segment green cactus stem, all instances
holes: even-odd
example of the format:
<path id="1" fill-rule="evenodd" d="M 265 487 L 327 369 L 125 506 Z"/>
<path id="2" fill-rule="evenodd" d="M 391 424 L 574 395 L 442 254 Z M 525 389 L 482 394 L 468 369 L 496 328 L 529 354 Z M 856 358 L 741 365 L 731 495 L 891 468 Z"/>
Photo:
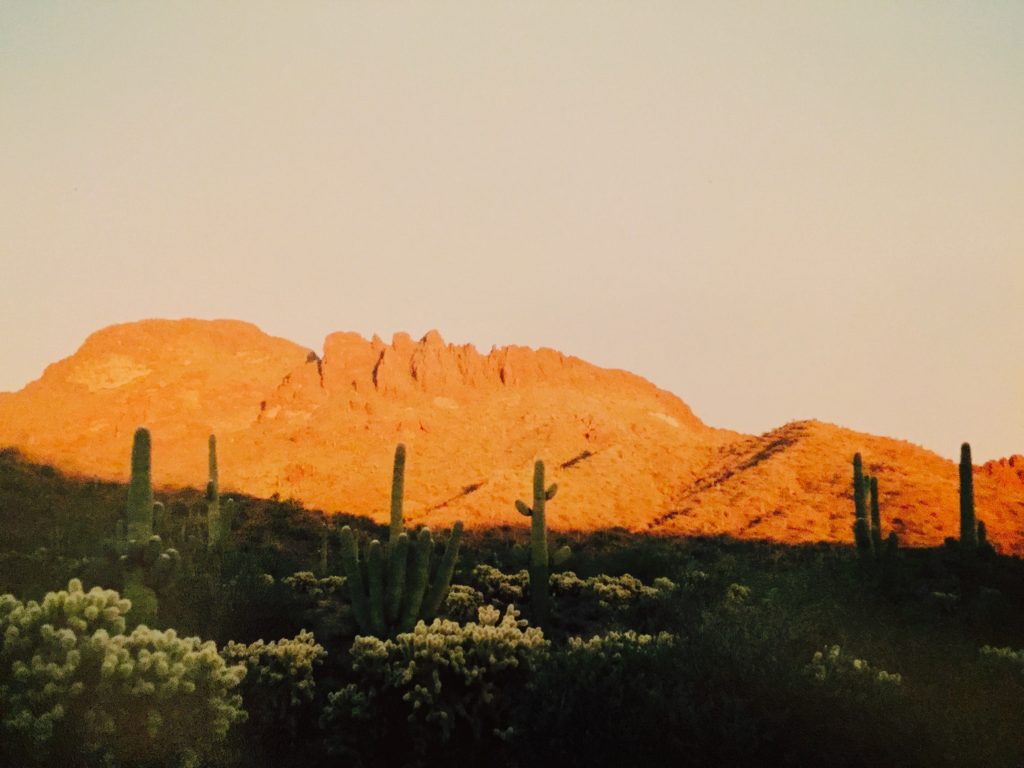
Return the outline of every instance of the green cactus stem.
<path id="1" fill-rule="evenodd" d="M 546 487 L 544 478 L 545 470 L 543 461 L 537 460 L 534 466 L 533 491 L 533 506 L 529 507 L 519 499 L 515 503 L 516 509 L 522 514 L 531 518 L 531 549 L 529 571 L 531 601 L 534 623 L 540 625 L 546 625 L 550 610 L 549 577 L 550 562 L 547 543 L 546 516 L 546 502 L 552 499 L 558 490 L 556 484 Z"/>
<path id="2" fill-rule="evenodd" d="M 872 539 L 866 498 L 869 484 L 864 475 L 861 455 L 858 451 L 853 458 L 853 487 L 855 511 L 855 519 L 853 529 L 856 546 L 859 553 L 863 556 L 869 555 L 872 550 Z"/>
<path id="3" fill-rule="evenodd" d="M 431 616 L 435 615 L 449 592 L 451 580 L 454 572 L 463 526 L 462 521 L 457 521 L 454 525 L 436 574 L 424 599 L 423 606 L 421 610 L 424 615 Z"/>
<path id="4" fill-rule="evenodd" d="M 960 542 L 962 551 L 972 551 L 977 548 L 978 541 L 976 524 L 973 485 L 973 469 L 970 444 L 964 442 L 961 447 L 961 456 L 959 468 L 960 492 Z"/>
<path id="5" fill-rule="evenodd" d="M 234 520 L 235 508 L 233 500 L 229 499 L 222 506 L 219 491 L 219 477 L 215 435 L 209 435 L 208 454 L 208 482 L 206 488 L 207 522 L 207 546 L 210 551 L 220 550 L 227 546 Z"/>
<path id="6" fill-rule="evenodd" d="M 880 556 L 882 552 L 883 540 L 881 531 L 880 512 L 878 485 L 878 478 L 871 475 L 869 488 L 870 494 L 870 511 L 871 533 L 872 546 L 876 556 Z"/>
<path id="7" fill-rule="evenodd" d="M 136 623 L 152 626 L 158 617 L 159 597 L 174 587 L 181 569 L 181 557 L 175 548 L 164 549 L 161 537 L 153 534 L 155 530 L 162 529 L 164 517 L 164 504 L 154 501 L 151 482 L 151 441 L 149 431 L 141 427 L 134 433 L 127 510 L 127 526 L 120 519 L 117 525 L 115 546 L 111 552 L 121 569 L 125 596 L 132 600 L 133 606 L 130 616 Z"/>
<path id="8" fill-rule="evenodd" d="M 128 540 L 144 541 L 153 534 L 153 509 L 154 501 L 151 480 L 151 439 L 149 431 L 143 427 L 139 427 L 134 434 L 131 456 L 131 474 L 128 491 L 127 514 L 127 536 Z"/>
<path id="9" fill-rule="evenodd" d="M 404 475 L 405 471 L 406 451 L 404 444 L 397 444 L 394 457 L 390 505 L 390 516 L 389 543 L 395 543 L 403 530 Z"/>
<path id="10" fill-rule="evenodd" d="M 330 553 L 329 538 L 329 526 L 325 521 L 321 534 L 321 543 L 319 557 L 319 570 L 321 578 L 329 576 L 329 557 Z"/>
<path id="11" fill-rule="evenodd" d="M 354 618 L 359 626 L 363 631 L 369 631 L 370 623 L 369 598 L 366 593 L 362 572 L 359 561 L 358 548 L 353 531 L 349 526 L 344 526 L 340 533 L 340 554 L 343 568 L 346 575 Z"/>

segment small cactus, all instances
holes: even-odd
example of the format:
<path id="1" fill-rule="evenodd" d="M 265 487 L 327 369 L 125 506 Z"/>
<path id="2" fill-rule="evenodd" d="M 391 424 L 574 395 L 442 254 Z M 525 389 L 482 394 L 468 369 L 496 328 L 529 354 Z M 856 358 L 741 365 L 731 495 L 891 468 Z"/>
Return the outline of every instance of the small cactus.
<path id="1" fill-rule="evenodd" d="M 233 500 L 228 499 L 222 507 L 219 494 L 219 478 L 216 448 L 216 437 L 212 433 L 209 437 L 208 460 L 209 474 L 206 492 L 207 516 L 207 545 L 209 550 L 221 550 L 226 546 L 229 540 L 234 518 L 235 508 Z"/>

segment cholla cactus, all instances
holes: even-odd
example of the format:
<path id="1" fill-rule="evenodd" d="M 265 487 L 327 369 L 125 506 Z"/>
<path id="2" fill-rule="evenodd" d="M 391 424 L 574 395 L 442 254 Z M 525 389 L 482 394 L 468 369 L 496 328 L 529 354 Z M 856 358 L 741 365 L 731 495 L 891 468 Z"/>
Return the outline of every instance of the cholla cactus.
<path id="1" fill-rule="evenodd" d="M 677 590 L 676 584 L 667 578 L 659 578 L 653 586 L 646 586 L 638 579 L 629 574 L 614 576 L 602 574 L 584 579 L 579 578 L 573 571 L 558 574 L 554 574 L 549 578 L 554 594 L 594 600 L 603 608 L 622 608 L 641 601 L 661 598 Z"/>
<path id="2" fill-rule="evenodd" d="M 125 615 L 132 606 L 116 592 L 95 587 L 86 593 L 79 580 L 71 580 L 66 591 L 48 593 L 41 602 L 24 603 L 9 595 L 0 596 L 0 702 L 0 724 L 7 737 L 0 745 L 0 757 L 41 759 L 51 764 L 70 764 L 86 755 L 98 763 L 145 764 L 157 753 L 172 759 L 195 761 L 225 737 L 230 726 L 246 717 L 236 690 L 245 672 L 243 666 L 227 667 L 212 642 L 203 643 L 197 638 L 179 638 L 172 629 L 162 632 L 141 626 L 125 636 Z"/>
<path id="3" fill-rule="evenodd" d="M 523 515 L 531 518 L 531 553 L 529 570 L 531 593 L 531 605 L 534 621 L 542 625 L 546 623 L 549 614 L 550 604 L 548 585 L 551 560 L 548 550 L 545 512 L 546 502 L 552 499 L 557 491 L 557 485 L 546 486 L 544 476 L 545 470 L 543 461 L 537 460 L 534 466 L 533 493 L 533 503 L 532 508 L 519 499 L 515 503 L 516 509 Z M 559 561 L 567 560 L 570 553 L 565 552 L 566 548 L 559 549 Z"/>
<path id="4" fill-rule="evenodd" d="M 478 616 L 478 609 L 484 605 L 484 597 L 479 591 L 467 585 L 452 585 L 442 606 L 441 617 L 462 623 L 468 623 Z"/>
<path id="5" fill-rule="evenodd" d="M 149 431 L 141 426 L 134 434 L 127 508 L 127 526 L 118 525 L 116 545 L 114 552 L 123 571 L 123 592 L 133 605 L 132 618 L 139 624 L 151 625 L 156 621 L 159 607 L 158 595 L 167 591 L 176 583 L 181 567 L 181 557 L 175 548 L 163 549 L 161 537 L 154 534 L 155 521 L 163 515 L 163 505 L 154 501 L 151 483 L 151 443 Z"/>
<path id="6" fill-rule="evenodd" d="M 902 685 L 902 678 L 900 674 L 877 669 L 864 659 L 854 658 L 843 654 L 840 645 L 824 646 L 822 651 L 815 652 L 810 663 L 805 667 L 804 672 L 818 684 L 825 686 L 835 695 L 864 699 L 872 695 L 894 693 Z"/>
<path id="7" fill-rule="evenodd" d="M 340 532 L 341 560 L 348 584 L 354 617 L 362 632 L 384 638 L 413 628 L 417 620 L 434 618 L 447 594 L 454 570 L 463 528 L 461 520 L 455 523 L 441 560 L 431 582 L 430 569 L 433 541 L 430 529 L 425 527 L 420 530 L 414 542 L 401 530 L 403 526 L 402 507 L 402 492 L 404 485 L 405 448 L 399 444 L 395 454 L 391 500 L 391 537 L 386 547 L 377 540 L 371 541 L 366 550 L 365 573 L 353 531 L 346 525 Z"/>
<path id="8" fill-rule="evenodd" d="M 539 628 L 528 627 L 512 606 L 503 615 L 490 605 L 478 609 L 477 621 L 463 625 L 438 618 L 430 624 L 421 621 L 412 632 L 400 634 L 391 641 L 368 637 L 356 637 L 351 650 L 353 672 L 357 681 L 330 695 L 321 723 L 331 732 L 328 742 L 336 750 L 356 733 L 377 721 L 390 707 L 399 707 L 407 713 L 409 722 L 444 743 L 458 727 L 468 728 L 478 739 L 502 725 L 503 705 L 508 703 L 503 694 L 512 680 L 525 680 L 547 656 L 548 644 Z"/>
<path id="9" fill-rule="evenodd" d="M 276 729 L 284 722 L 292 735 L 296 733 L 303 717 L 315 697 L 314 668 L 321 665 L 327 654 L 324 648 L 316 642 L 312 633 L 304 630 L 292 639 L 283 639 L 269 643 L 259 640 L 249 645 L 230 642 L 222 649 L 221 656 L 229 665 L 242 664 L 248 670 L 242 689 L 243 700 L 251 720 L 258 726 Z"/>

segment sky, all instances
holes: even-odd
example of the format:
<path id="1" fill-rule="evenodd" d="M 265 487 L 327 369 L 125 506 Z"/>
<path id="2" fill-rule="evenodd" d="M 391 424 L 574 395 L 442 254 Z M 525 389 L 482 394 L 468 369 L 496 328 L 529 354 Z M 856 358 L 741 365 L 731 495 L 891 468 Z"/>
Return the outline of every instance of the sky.
<path id="1" fill-rule="evenodd" d="M 968 439 L 978 462 L 1024 450 L 1024 2 L 999 2 L 539 2 L 67 2 L 0 0 L 0 391 L 19 389 L 103 326 L 151 317 L 238 318 L 317 350 L 332 330 L 420 335 L 435 327 L 451 343 L 548 346 L 607 367 L 630 369 L 680 396 L 708 424 L 759 434 L 793 419 L 814 418 L 917 443 L 951 458 Z"/>

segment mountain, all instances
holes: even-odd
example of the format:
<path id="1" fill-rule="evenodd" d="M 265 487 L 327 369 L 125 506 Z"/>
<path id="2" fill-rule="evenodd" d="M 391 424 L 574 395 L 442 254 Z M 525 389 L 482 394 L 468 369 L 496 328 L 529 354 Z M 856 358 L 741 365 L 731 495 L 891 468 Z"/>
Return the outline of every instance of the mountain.
<path id="1" fill-rule="evenodd" d="M 433 330 L 418 341 L 399 333 L 390 342 L 337 332 L 326 338 L 322 355 L 238 321 L 154 320 L 109 327 L 90 336 L 75 354 L 52 365 L 22 391 L 0 395 L 0 443 L 71 472 L 117 480 L 126 480 L 132 433 L 141 424 L 153 432 L 154 481 L 160 486 L 204 486 L 207 434 L 217 433 L 222 489 L 300 500 L 308 506 L 385 518 L 393 450 L 398 441 L 407 444 L 406 513 L 410 522 L 445 526 L 460 518 L 469 526 L 525 525 L 512 502 L 530 495 L 533 460 L 543 458 L 560 492 L 550 507 L 549 525 L 562 530 L 620 526 L 635 531 L 731 535 L 794 542 L 852 539 L 851 456 L 860 450 L 867 471 L 879 477 L 883 523 L 910 545 L 932 545 L 958 533 L 957 465 L 915 445 L 813 421 L 791 423 L 758 437 L 706 426 L 681 399 L 628 372 L 603 369 L 553 350 L 509 346 L 481 354 L 471 345 L 449 345 Z M 976 504 L 993 540 L 1004 551 L 1024 552 L 1024 456 L 975 467 Z"/>

